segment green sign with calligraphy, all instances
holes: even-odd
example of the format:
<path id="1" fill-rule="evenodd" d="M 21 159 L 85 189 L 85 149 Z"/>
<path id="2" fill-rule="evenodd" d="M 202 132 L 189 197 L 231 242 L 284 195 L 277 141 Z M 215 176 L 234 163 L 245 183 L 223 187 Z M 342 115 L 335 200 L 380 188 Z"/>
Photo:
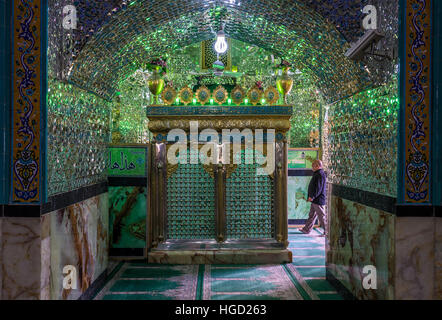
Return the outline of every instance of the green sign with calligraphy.
<path id="1" fill-rule="evenodd" d="M 113 147 L 109 147 L 108 154 L 108 160 L 107 164 L 108 174 L 111 177 L 147 177 L 147 147 L 111 146 Z"/>
<path id="2" fill-rule="evenodd" d="M 312 167 L 312 163 L 313 161 L 318 159 L 318 155 L 319 151 L 318 149 L 289 149 L 288 152 L 288 168 L 291 169 L 311 169 Z"/>

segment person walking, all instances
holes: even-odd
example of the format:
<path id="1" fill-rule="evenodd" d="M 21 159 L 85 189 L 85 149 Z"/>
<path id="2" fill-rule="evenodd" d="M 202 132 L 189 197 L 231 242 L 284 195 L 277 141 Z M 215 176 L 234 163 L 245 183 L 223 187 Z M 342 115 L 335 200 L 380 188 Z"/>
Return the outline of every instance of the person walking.
<path id="1" fill-rule="evenodd" d="M 328 227 L 326 227 L 327 219 L 325 210 L 326 200 L 326 184 L 327 178 L 326 174 L 323 169 L 322 161 L 316 159 L 312 164 L 312 168 L 314 172 L 313 176 L 309 184 L 308 191 L 308 202 L 311 202 L 311 206 L 308 219 L 304 227 L 298 230 L 305 234 L 310 234 L 313 228 L 316 218 L 318 218 L 321 226 L 324 228 L 324 236 Z"/>

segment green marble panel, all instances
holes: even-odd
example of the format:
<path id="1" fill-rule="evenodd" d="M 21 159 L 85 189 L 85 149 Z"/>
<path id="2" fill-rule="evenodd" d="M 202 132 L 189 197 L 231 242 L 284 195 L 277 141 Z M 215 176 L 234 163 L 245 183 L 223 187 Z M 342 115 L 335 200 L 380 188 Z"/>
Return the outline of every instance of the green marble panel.
<path id="1" fill-rule="evenodd" d="M 309 213 L 310 207 L 310 203 L 306 201 L 308 197 L 308 187 L 311 177 L 288 177 L 288 219 L 292 220 L 307 219 Z"/>
<path id="2" fill-rule="evenodd" d="M 395 216 L 385 212 L 334 196 L 332 195 L 330 213 L 330 235 L 329 242 L 330 248 L 327 253 L 327 270 L 359 299 L 364 300 L 382 299 L 394 299 L 395 247 Z M 377 271 L 377 290 L 365 290 L 362 285 L 362 280 L 367 275 L 363 273 L 363 268 L 369 265 L 375 266 Z"/>
<path id="3" fill-rule="evenodd" d="M 146 244 L 146 227 L 147 205 L 147 187 L 109 187 L 109 195 L 110 243 L 110 248 L 145 248 Z"/>

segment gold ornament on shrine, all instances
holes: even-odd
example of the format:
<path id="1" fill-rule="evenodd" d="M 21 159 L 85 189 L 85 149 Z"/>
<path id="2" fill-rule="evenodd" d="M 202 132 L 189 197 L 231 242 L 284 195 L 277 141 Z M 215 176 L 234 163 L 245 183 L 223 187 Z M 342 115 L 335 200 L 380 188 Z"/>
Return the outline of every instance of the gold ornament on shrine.
<path id="1" fill-rule="evenodd" d="M 156 105 L 158 104 L 158 97 L 162 92 L 164 88 L 165 84 L 165 82 L 160 72 L 160 67 L 156 66 L 149 78 L 147 79 L 148 87 L 150 91 L 153 96 L 153 104 Z"/>
<path id="2" fill-rule="evenodd" d="M 243 102 L 246 95 L 244 90 L 243 90 L 241 86 L 238 85 L 232 90 L 231 95 L 232 99 L 234 103 L 234 104 L 239 105 Z"/>
<path id="3" fill-rule="evenodd" d="M 212 96 L 215 102 L 220 105 L 224 104 L 227 101 L 228 97 L 228 93 L 226 89 L 222 86 L 220 85 L 214 90 Z"/>
<path id="4" fill-rule="evenodd" d="M 193 90 L 187 86 L 185 86 L 180 90 L 179 95 L 180 100 L 183 104 L 187 105 L 191 103 L 193 98 Z"/>
<path id="5" fill-rule="evenodd" d="M 262 95 L 263 94 L 261 89 L 260 89 L 256 86 L 255 86 L 249 90 L 248 93 L 248 98 L 250 103 L 255 106 L 260 102 Z"/>
<path id="6" fill-rule="evenodd" d="M 277 103 L 279 99 L 279 95 L 278 90 L 274 87 L 271 86 L 267 88 L 264 93 L 264 97 L 267 103 L 267 104 L 272 105 Z"/>
<path id="7" fill-rule="evenodd" d="M 198 101 L 201 105 L 205 105 L 209 100 L 210 98 L 210 90 L 205 86 L 201 86 L 196 92 L 196 97 Z"/>
<path id="8" fill-rule="evenodd" d="M 293 78 L 292 80 L 288 73 L 290 69 L 290 67 L 286 67 L 284 68 L 283 69 L 282 76 L 278 78 L 276 82 L 277 84 L 278 91 L 283 95 L 285 105 L 286 104 L 288 104 L 287 97 L 290 93 L 293 87 Z"/>
<path id="9" fill-rule="evenodd" d="M 163 103 L 167 105 L 171 105 L 175 102 L 177 95 L 177 93 L 175 89 L 171 86 L 167 86 L 163 91 L 162 93 L 162 97 Z"/>

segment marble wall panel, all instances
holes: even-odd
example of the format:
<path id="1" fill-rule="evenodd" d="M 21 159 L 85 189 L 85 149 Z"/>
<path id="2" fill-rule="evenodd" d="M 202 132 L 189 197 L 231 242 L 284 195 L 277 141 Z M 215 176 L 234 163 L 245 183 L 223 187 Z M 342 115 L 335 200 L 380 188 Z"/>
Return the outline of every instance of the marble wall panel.
<path id="1" fill-rule="evenodd" d="M 442 300 L 442 218 L 436 218 L 435 245 L 435 299 Z"/>
<path id="2" fill-rule="evenodd" d="M 81 296 L 98 276 L 106 269 L 108 260 L 108 196 L 107 193 L 94 197 L 60 210 L 50 213 L 51 217 L 50 253 L 51 259 L 51 299 L 58 299 L 69 300 L 76 299 Z M 63 268 L 67 265 L 75 266 L 76 270 L 77 288 L 67 289 L 63 289 Z"/>
<path id="3" fill-rule="evenodd" d="M 392 299 L 394 294 L 394 237 L 395 217 L 390 214 L 355 202 L 332 196 L 330 202 L 329 218 L 330 222 L 330 232 L 329 247 L 327 251 L 327 267 L 331 274 L 336 278 L 358 299 Z M 375 266 L 377 271 L 377 290 L 365 290 L 362 285 L 363 278 L 367 275 L 363 273 L 363 268 L 369 265 Z"/>
<path id="4" fill-rule="evenodd" d="M 93 277 L 94 280 L 98 278 L 107 268 L 108 264 L 109 250 L 109 213 L 109 194 L 105 193 L 100 196 L 100 200 L 98 203 L 98 210 L 96 230 L 96 262 L 95 273 Z"/>
<path id="5" fill-rule="evenodd" d="M 310 208 L 310 204 L 306 201 L 308 197 L 308 187 L 311 177 L 288 177 L 288 219 L 299 220 L 308 219 L 309 212 Z"/>
<path id="6" fill-rule="evenodd" d="M 433 299 L 434 295 L 435 269 L 435 258 L 434 254 L 435 242 L 435 218 L 417 218 L 399 217 L 396 222 L 395 247 L 396 245 L 395 299 L 401 300 L 408 299 L 416 300 L 427 299 Z"/>
<path id="7" fill-rule="evenodd" d="M 41 217 L 41 263 L 40 300 L 50 300 L 50 286 L 51 254 L 51 247 L 50 226 L 51 222 L 50 215 L 45 215 Z"/>
<path id="8" fill-rule="evenodd" d="M 147 208 L 147 188 L 143 187 L 109 187 L 109 197 L 110 203 L 109 208 L 110 246 L 113 248 L 146 248 L 146 230 Z"/>
<path id="9" fill-rule="evenodd" d="M 2 289 L 1 298 L 4 300 L 37 300 L 40 296 L 40 259 L 41 253 L 40 230 L 40 218 L 11 218 L 2 218 L 1 227 L 2 232 L 1 251 L 1 277 Z"/>
<path id="10" fill-rule="evenodd" d="M 2 250 L 3 246 L 2 237 L 2 225 L 3 219 L 4 218 L 0 217 L 0 259 L 3 259 Z M 3 272 L 3 268 L 0 262 L 0 300 L 2 300 L 2 291 L 3 285 L 2 287 Z"/>

